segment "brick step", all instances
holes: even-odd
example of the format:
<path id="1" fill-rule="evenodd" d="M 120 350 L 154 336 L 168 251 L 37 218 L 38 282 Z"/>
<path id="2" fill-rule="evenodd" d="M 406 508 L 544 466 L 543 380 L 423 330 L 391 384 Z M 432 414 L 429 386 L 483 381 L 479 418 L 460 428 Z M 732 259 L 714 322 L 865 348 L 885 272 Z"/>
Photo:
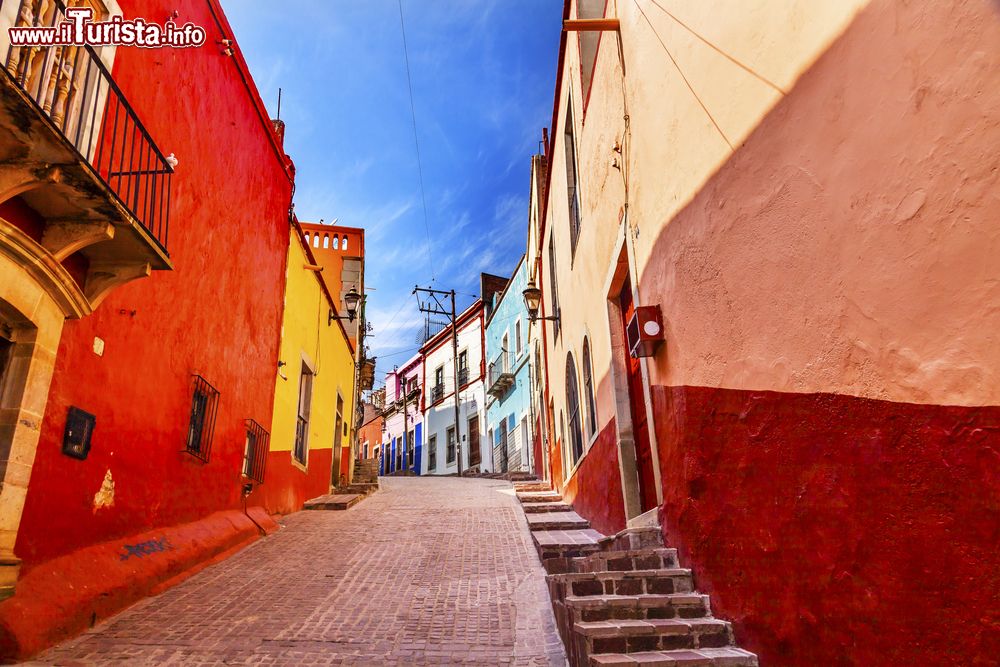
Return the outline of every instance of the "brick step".
<path id="1" fill-rule="evenodd" d="M 330 494 L 311 499 L 304 503 L 303 509 L 308 510 L 345 510 L 355 505 L 362 500 L 364 496 L 360 494 Z"/>
<path id="2" fill-rule="evenodd" d="M 686 619 L 710 616 L 709 597 L 699 593 L 674 593 L 672 594 L 645 594 L 629 596 L 611 595 L 577 596 L 568 596 L 563 600 L 571 623 L 630 619 L 634 620 L 676 618 Z"/>
<path id="3" fill-rule="evenodd" d="M 378 483 L 358 483 L 356 482 L 343 487 L 337 487 L 336 492 L 339 494 L 351 494 L 368 495 L 378 490 L 379 486 Z"/>
<path id="4" fill-rule="evenodd" d="M 551 531 L 541 530 L 531 532 L 532 538 L 543 565 L 548 573 L 569 572 L 570 563 L 572 559 L 585 556 L 600 550 L 598 541 L 603 535 L 597 531 L 589 528 L 580 530 L 555 530 Z"/>
<path id="5" fill-rule="evenodd" d="M 514 489 L 518 492 L 536 492 L 551 491 L 550 485 L 548 483 L 537 481 L 533 481 L 531 482 L 513 482 Z"/>
<path id="6" fill-rule="evenodd" d="M 563 512 L 551 512 L 526 514 L 525 516 L 530 530 L 535 531 L 551 531 L 582 530 L 590 528 L 590 522 L 580 516 L 576 512 L 570 511 Z"/>
<path id="7" fill-rule="evenodd" d="M 645 527 L 641 528 L 627 528 L 614 535 L 603 538 L 601 542 L 602 549 L 608 551 L 621 551 L 638 550 L 646 548 L 658 548 L 664 546 L 662 533 L 659 527 Z"/>
<path id="8" fill-rule="evenodd" d="M 694 589 L 691 570 L 683 568 L 666 569 L 553 574 L 548 576 L 547 580 L 553 601 L 562 602 L 568 597 L 612 595 L 625 596 L 651 594 L 693 593 Z"/>
<path id="9" fill-rule="evenodd" d="M 679 568 L 679 563 L 676 549 L 661 547 L 662 548 L 621 551 L 601 551 L 573 561 L 571 572 L 594 572 L 640 570 L 646 570 L 668 568 Z"/>
<path id="10" fill-rule="evenodd" d="M 735 647 L 707 648 L 695 650 L 664 651 L 629 654 L 599 654 L 590 656 L 590 667 L 634 667 L 641 664 L 650 667 L 758 667 L 757 657 L 753 654 Z"/>
<path id="11" fill-rule="evenodd" d="M 522 504 L 529 503 L 554 502 L 562 501 L 562 497 L 560 493 L 549 491 L 542 491 L 540 492 L 520 492 L 516 493 L 516 497 Z"/>
<path id="12" fill-rule="evenodd" d="M 522 509 L 526 514 L 530 514 L 550 512 L 562 512 L 573 511 L 572 506 L 563 502 L 541 502 L 539 503 L 528 503 L 523 505 Z"/>
<path id="13" fill-rule="evenodd" d="M 571 650 L 579 664 L 586 664 L 590 654 L 613 653 L 625 654 L 651 651 L 733 647 L 732 629 L 728 622 L 709 617 L 704 618 L 680 619 L 617 620 L 610 621 L 578 622 L 573 624 L 573 646 Z"/>

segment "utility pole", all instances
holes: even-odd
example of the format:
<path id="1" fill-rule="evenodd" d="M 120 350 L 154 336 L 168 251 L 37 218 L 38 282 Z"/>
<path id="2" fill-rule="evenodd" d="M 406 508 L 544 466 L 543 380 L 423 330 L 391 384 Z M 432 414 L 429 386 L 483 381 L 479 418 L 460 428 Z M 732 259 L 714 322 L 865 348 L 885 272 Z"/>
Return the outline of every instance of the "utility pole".
<path id="1" fill-rule="evenodd" d="M 454 403 L 454 422 L 456 455 L 458 475 L 462 476 L 462 450 L 460 432 L 460 408 L 457 325 L 456 318 L 456 294 L 454 290 L 438 290 L 416 286 L 413 291 L 415 295 L 419 293 L 427 295 L 426 301 L 421 302 L 418 295 L 418 302 L 419 310 L 424 313 L 450 316 L 452 331 L 453 363 Z M 450 297 L 450 313 L 441 301 L 441 297 Z"/>
<path id="2" fill-rule="evenodd" d="M 404 471 L 408 466 L 408 441 L 408 424 L 407 419 L 408 415 L 407 396 L 407 387 L 404 377 L 403 386 L 403 441 L 403 458 L 402 462 Z M 399 376 L 397 373 L 397 385 L 399 382 Z"/>

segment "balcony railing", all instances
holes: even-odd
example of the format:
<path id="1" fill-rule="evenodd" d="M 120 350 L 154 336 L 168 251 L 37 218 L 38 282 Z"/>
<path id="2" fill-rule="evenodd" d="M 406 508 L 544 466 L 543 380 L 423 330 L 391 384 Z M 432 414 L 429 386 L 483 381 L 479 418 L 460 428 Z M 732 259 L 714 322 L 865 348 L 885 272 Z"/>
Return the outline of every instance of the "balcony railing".
<path id="1" fill-rule="evenodd" d="M 89 165 L 118 201 L 142 225 L 165 255 L 169 230 L 171 165 L 159 150 L 94 48 L 90 46 L 18 46 L 10 45 L 5 62 L 5 72 L 30 99 L 51 124 L 72 146 L 81 159 Z M 64 20 L 66 7 L 62 0 L 51 0 L 36 9 L 33 2 L 22 0 L 15 26 L 54 27 Z"/>
<path id="2" fill-rule="evenodd" d="M 512 387 L 515 381 L 513 370 L 515 360 L 515 356 L 513 352 L 503 351 L 489 364 L 488 373 L 488 388 L 487 393 L 499 399 Z"/>
<path id="3" fill-rule="evenodd" d="M 468 384 L 469 380 L 469 368 L 460 368 L 458 372 L 458 382 L 460 387 Z"/>
<path id="4" fill-rule="evenodd" d="M 436 402 L 442 399 L 444 395 L 444 386 L 440 384 L 436 385 L 432 388 L 431 397 L 432 402 Z"/>

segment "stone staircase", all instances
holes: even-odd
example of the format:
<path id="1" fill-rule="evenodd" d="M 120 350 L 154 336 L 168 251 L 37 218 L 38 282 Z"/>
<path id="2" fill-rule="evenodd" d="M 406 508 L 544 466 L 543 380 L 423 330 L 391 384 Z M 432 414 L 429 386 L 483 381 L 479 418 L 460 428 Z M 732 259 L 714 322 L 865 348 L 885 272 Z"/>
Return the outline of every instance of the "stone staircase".
<path id="1" fill-rule="evenodd" d="M 359 460 L 355 459 L 354 463 L 353 480 L 350 484 L 336 488 L 336 493 L 341 494 L 357 494 L 362 496 L 366 496 L 377 491 L 379 487 L 378 476 L 378 459 L 365 459 Z"/>
<path id="2" fill-rule="evenodd" d="M 545 484 L 535 481 L 514 484 L 539 555 L 548 574 L 547 581 L 559 631 L 573 667 L 656 665 L 679 667 L 758 667 L 756 656 L 735 646 L 731 624 L 712 616 L 708 597 L 696 591 L 691 570 L 679 567 L 676 549 L 665 548 L 659 527 L 627 529 L 610 538 L 598 532 Z"/>

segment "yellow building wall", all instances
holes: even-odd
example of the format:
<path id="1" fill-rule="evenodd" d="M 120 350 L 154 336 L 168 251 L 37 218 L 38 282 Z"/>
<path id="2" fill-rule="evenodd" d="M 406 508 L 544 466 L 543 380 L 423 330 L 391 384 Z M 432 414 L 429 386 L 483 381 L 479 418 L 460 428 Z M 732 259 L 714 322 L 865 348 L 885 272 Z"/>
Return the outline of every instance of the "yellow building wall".
<path id="1" fill-rule="evenodd" d="M 328 316 L 331 306 L 321 287 L 320 273 L 305 268 L 310 262 L 297 231 L 292 229 L 286 273 L 286 285 L 279 359 L 285 363 L 279 370 L 275 383 L 275 400 L 271 434 L 271 452 L 287 452 L 293 467 L 302 468 L 292 455 L 295 440 L 301 375 L 303 362 L 314 372 L 309 428 L 307 467 L 313 459 L 312 453 L 318 450 L 331 450 L 335 445 L 349 453 L 349 439 L 342 426 L 339 434 L 334 434 L 338 393 L 343 400 L 342 416 L 349 435 L 354 411 L 354 363 L 353 354 L 343 330 L 336 320 L 328 324 Z M 329 456 L 323 458 L 326 466 L 330 460 Z"/>

